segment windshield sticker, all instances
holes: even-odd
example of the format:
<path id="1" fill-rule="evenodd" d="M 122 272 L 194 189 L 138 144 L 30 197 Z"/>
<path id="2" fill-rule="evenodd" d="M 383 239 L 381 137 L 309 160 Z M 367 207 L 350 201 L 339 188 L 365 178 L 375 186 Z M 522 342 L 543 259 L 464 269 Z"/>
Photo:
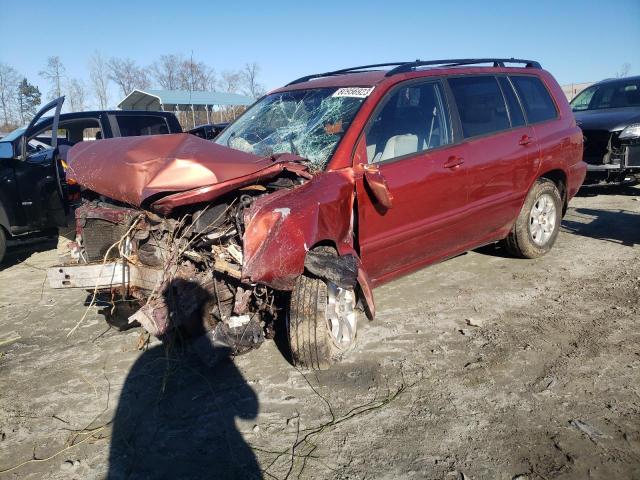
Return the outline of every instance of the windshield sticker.
<path id="1" fill-rule="evenodd" d="M 333 93 L 332 97 L 344 97 L 361 98 L 365 98 L 369 96 L 375 87 L 348 87 L 344 88 L 340 88 L 335 92 Z"/>

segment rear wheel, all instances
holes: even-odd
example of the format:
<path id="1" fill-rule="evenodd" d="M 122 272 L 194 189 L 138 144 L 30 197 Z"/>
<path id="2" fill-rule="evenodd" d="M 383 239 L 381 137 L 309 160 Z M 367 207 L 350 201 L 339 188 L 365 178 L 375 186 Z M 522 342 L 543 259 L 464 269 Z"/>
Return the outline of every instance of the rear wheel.
<path id="1" fill-rule="evenodd" d="M 551 181 L 547 179 L 538 179 L 529 192 L 521 211 L 509 235 L 504 241 L 509 252 L 516 256 L 524 258 L 537 258 L 542 256 L 550 250 L 555 242 L 559 231 L 562 214 L 562 200 L 557 186 Z"/>
<path id="2" fill-rule="evenodd" d="M 353 289 L 345 289 L 331 283 L 302 274 L 297 280 L 292 293 L 287 318 L 287 327 L 290 347 L 294 364 L 302 367 L 320 370 L 327 369 L 354 346 L 357 328 L 356 298 Z"/>

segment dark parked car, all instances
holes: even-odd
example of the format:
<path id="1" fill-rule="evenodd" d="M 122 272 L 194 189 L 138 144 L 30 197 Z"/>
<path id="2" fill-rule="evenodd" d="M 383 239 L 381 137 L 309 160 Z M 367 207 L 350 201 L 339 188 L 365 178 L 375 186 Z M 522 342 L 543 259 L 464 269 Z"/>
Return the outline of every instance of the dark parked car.
<path id="1" fill-rule="evenodd" d="M 78 238 L 74 253 L 75 262 L 48 270 L 52 287 L 97 289 L 111 319 L 121 313 L 125 322 L 137 322 L 159 338 L 194 338 L 195 346 L 208 344 L 241 353 L 259 345 L 280 328 L 288 336 L 295 363 L 310 368 L 326 368 L 352 347 L 356 338 L 358 302 L 370 319 L 374 317 L 373 287 L 414 270 L 486 244 L 503 240 L 511 253 L 528 259 L 547 254 L 556 240 L 567 205 L 582 184 L 587 166 L 582 161 L 582 135 L 560 86 L 537 62 L 511 59 L 477 59 L 371 65 L 303 77 L 261 98 L 212 142 L 187 134 L 133 139 L 115 139 L 75 146 L 70 153 L 70 175 L 85 188 L 85 203 L 76 210 Z"/>
<path id="2" fill-rule="evenodd" d="M 0 139 L 0 263 L 5 253 L 7 238 L 19 239 L 25 235 L 66 225 L 67 197 L 67 186 L 64 180 L 64 172 L 68 150 L 74 145 L 90 140 L 117 137 L 178 133 L 182 130 L 174 114 L 166 112 L 126 111 L 100 111 L 60 113 L 64 96 L 44 106 L 36 115 L 27 127 L 17 129 Z M 54 115 L 48 117 L 43 116 L 52 110 Z"/>
<path id="3" fill-rule="evenodd" d="M 571 101 L 571 106 L 577 121 L 584 134 L 584 160 L 587 164 L 587 179 L 585 183 L 594 184 L 602 182 L 620 183 L 629 180 L 640 180 L 640 76 L 625 78 L 604 80 L 586 88 Z"/>
<path id="4" fill-rule="evenodd" d="M 214 140 L 229 124 L 229 122 L 221 122 L 223 123 L 207 124 L 201 125 L 194 128 L 187 132 L 205 139 L 210 140 Z"/>

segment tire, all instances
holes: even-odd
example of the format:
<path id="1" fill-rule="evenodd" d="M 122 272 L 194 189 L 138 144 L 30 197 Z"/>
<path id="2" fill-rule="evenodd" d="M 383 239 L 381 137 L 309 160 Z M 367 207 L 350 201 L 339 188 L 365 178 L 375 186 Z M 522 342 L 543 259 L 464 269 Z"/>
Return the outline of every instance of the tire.
<path id="1" fill-rule="evenodd" d="M 550 180 L 542 178 L 537 180 L 529 192 L 512 230 L 505 240 L 505 246 L 511 254 L 518 257 L 531 259 L 538 258 L 546 254 L 553 246 L 558 236 L 562 215 L 562 201 L 560 193 L 556 185 Z"/>
<path id="2" fill-rule="evenodd" d="M 313 278 L 305 274 L 298 278 L 292 292 L 287 315 L 287 332 L 294 365 L 315 370 L 325 370 L 342 358 L 355 345 L 357 322 L 357 313 L 355 309 L 355 293 L 351 290 L 343 289 L 317 278 Z M 340 314 L 342 320 L 335 318 L 341 304 L 346 314 Z"/>
<path id="3" fill-rule="evenodd" d="M 6 253 L 6 235 L 4 230 L 0 225 L 0 263 L 1 265 L 3 261 Z"/>

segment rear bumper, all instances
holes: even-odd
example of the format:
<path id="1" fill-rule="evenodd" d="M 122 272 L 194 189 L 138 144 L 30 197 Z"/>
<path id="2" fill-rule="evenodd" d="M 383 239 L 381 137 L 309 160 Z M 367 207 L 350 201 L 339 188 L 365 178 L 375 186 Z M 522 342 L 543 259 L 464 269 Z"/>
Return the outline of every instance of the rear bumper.
<path id="1" fill-rule="evenodd" d="M 568 173 L 569 173 L 567 181 L 567 201 L 574 197 L 582 185 L 585 179 L 588 166 L 585 162 L 581 161 L 571 166 Z"/>

